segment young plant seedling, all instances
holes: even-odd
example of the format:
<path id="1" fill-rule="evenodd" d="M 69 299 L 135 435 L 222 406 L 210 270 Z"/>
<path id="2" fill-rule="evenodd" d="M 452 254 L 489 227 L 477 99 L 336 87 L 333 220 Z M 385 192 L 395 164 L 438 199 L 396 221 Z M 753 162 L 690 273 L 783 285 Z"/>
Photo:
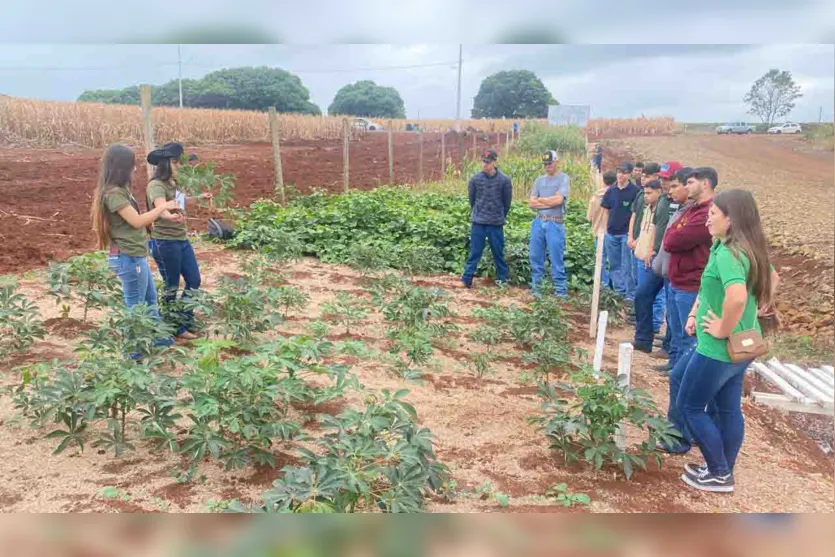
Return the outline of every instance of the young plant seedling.
<path id="1" fill-rule="evenodd" d="M 368 313 L 366 300 L 354 296 L 345 292 L 339 292 L 336 297 L 336 300 L 328 302 L 323 305 L 323 317 L 330 317 L 339 324 L 344 326 L 346 335 L 350 334 L 351 327 L 366 319 Z"/>
<path id="2" fill-rule="evenodd" d="M 588 495 L 581 493 L 572 493 L 568 491 L 568 487 L 566 482 L 550 487 L 546 493 L 547 497 L 555 499 L 557 503 L 567 508 L 577 505 L 581 505 L 586 506 L 590 505 L 591 501 Z"/>

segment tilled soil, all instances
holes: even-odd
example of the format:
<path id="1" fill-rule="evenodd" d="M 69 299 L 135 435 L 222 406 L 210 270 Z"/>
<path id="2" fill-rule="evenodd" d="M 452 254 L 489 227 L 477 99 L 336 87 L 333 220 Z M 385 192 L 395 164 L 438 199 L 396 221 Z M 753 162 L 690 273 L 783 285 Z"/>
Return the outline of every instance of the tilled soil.
<path id="1" fill-rule="evenodd" d="M 479 322 L 471 312 L 489 301 L 523 304 L 530 299 L 526 291 L 465 290 L 454 276 L 420 277 L 420 284 L 448 289 L 461 331 L 448 337 L 418 382 L 408 382 L 393 375 L 378 359 L 348 361 L 364 386 L 373 390 L 407 388 L 420 420 L 437 436 L 436 453 L 450 468 L 454 479 L 465 494 L 450 502 L 430 501 L 428 509 L 435 512 L 559 512 L 564 510 L 541 497 L 550 486 L 565 482 L 573 493 L 588 493 L 594 502 L 588 510 L 602 512 L 827 512 L 833 509 L 833 460 L 824 456 L 815 441 L 796 429 L 784 414 L 745 401 L 746 439 L 737 467 L 737 492 L 731 495 L 703 494 L 685 487 L 679 479 L 684 462 L 699 458 L 698 453 L 683 457 L 663 457 L 663 468 L 637 472 L 631 481 L 619 480 L 610 468 L 596 472 L 581 464 L 566 466 L 547 446 L 546 439 L 526 422 L 540 406 L 529 376 L 531 371 L 519 358 L 523 355 L 512 345 L 501 346 L 502 358 L 492 365 L 492 373 L 482 379 L 475 378 L 468 357 L 480 349 L 465 334 Z M 7 396 L 0 399 L 0 475 L 5 479 L 0 489 L 0 506 L 6 511 L 193 512 L 209 509 L 210 501 L 236 498 L 246 502 L 257 501 L 284 467 L 298 462 L 289 443 L 275 448 L 278 467 L 225 472 L 212 462 L 201 464 L 201 481 L 178 485 L 171 473 L 181 461 L 167 454 L 152 454 L 145 443 L 137 442 L 137 450 L 120 459 L 87 448 L 81 455 L 73 449 L 59 456 L 50 454 L 56 445 L 17 416 Z M 352 270 L 307 259 L 285 270 L 290 283 L 312 297 L 307 309 L 292 314 L 276 332 L 297 335 L 320 315 L 322 305 L 344 289 L 364 295 L 361 277 Z M 657 361 L 635 352 L 632 375 L 634 386 L 648 390 L 662 411 L 667 405 L 668 380 L 650 368 Z M 237 255 L 214 247 L 197 246 L 206 288 L 212 290 L 221 274 L 241 272 Z M 36 301 L 45 318 L 57 318 L 60 311 L 47 296 L 41 272 L 21 278 L 25 294 Z M 381 316 L 374 314 L 351 332 L 350 338 L 360 339 L 381 352 L 388 348 Z M 352 393 L 342 400 L 312 408 L 294 408 L 307 428 L 317 428 L 316 414 L 335 414 L 362 401 L 360 393 Z M 50 336 L 33 348 L 34 359 L 69 358 L 77 341 Z M 603 368 L 606 373 L 615 373 L 618 343 L 629 339 L 629 331 L 613 330 L 607 336 Z M 578 345 L 591 352 L 591 343 L 583 340 L 587 330 L 586 311 L 565 307 Z M 465 495 L 486 482 L 510 496 L 510 506 L 502 510 L 494 499 Z M 17 375 L 3 364 L 2 384 L 12 384 Z M 118 487 L 120 496 L 110 500 L 101 495 L 105 486 Z M 628 431 L 630 444 L 642 440 L 638 431 Z M 342 338 L 345 331 L 335 326 L 329 339 Z M 100 312 L 91 312 L 90 320 L 101 319 Z"/>
<path id="2" fill-rule="evenodd" d="M 4 245 L 0 255 L 0 274 L 23 271 L 91 249 L 94 243 L 89 215 L 91 198 L 96 185 L 102 150 L 42 149 L 0 147 L 0 241 Z M 216 162 L 218 173 L 235 175 L 235 206 L 246 207 L 254 200 L 275 195 L 275 181 L 272 147 L 269 143 L 188 147 L 187 152 L 196 153 L 201 160 Z M 343 190 L 343 146 L 341 141 L 299 141 L 283 143 L 281 147 L 284 183 L 305 195 L 315 188 L 335 192 Z M 352 189 L 371 189 L 383 183 L 389 183 L 387 133 L 369 132 L 349 145 L 349 181 Z M 420 153 L 418 133 L 394 133 L 394 183 L 409 184 L 418 182 Z M 423 180 L 438 180 L 441 176 L 441 133 L 425 133 L 423 139 Z M 476 148 L 499 147 L 505 135 L 481 133 L 460 136 L 464 154 Z M 143 207 L 147 177 L 141 150 L 137 150 L 137 169 L 134 175 L 134 194 Z M 192 229 L 205 232 L 209 209 L 189 206 L 189 218 Z M 445 135 L 445 159 L 455 162 L 460 161 L 458 134 L 451 132 Z"/>

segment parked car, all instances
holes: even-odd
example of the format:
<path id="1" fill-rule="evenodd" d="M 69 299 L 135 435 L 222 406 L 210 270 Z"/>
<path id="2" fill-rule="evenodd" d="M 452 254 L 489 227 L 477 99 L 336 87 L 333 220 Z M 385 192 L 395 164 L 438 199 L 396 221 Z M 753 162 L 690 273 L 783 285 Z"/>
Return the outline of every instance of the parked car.
<path id="1" fill-rule="evenodd" d="M 766 133 L 773 134 L 795 134 L 802 133 L 802 129 L 800 125 L 795 123 L 785 123 L 780 125 L 774 126 L 768 129 Z"/>
<path id="2" fill-rule="evenodd" d="M 716 134 L 729 134 L 733 133 L 740 134 L 747 134 L 755 131 L 755 127 L 744 122 L 734 122 L 721 125 L 716 128 Z"/>
<path id="3" fill-rule="evenodd" d="M 384 127 L 378 123 L 366 118 L 359 117 L 355 117 L 353 123 L 353 128 L 369 131 L 384 130 Z"/>

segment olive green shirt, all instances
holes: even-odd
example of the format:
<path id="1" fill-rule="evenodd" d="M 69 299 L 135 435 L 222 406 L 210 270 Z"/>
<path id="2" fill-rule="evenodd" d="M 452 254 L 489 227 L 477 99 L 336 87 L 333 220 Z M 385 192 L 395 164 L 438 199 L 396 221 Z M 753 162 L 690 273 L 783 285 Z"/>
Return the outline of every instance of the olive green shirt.
<path id="1" fill-rule="evenodd" d="M 152 239 L 167 240 L 187 240 L 187 222 L 177 223 L 160 218 L 155 221 L 151 235 Z M 146 197 L 148 201 L 149 209 L 154 208 L 154 202 L 156 199 L 163 198 L 167 201 L 174 200 L 177 193 L 177 188 L 176 184 L 172 184 L 153 179 L 148 185 L 146 191 Z"/>
<path id="2" fill-rule="evenodd" d="M 136 201 L 127 189 L 120 187 L 114 187 L 104 192 L 103 202 L 108 222 L 111 245 L 116 247 L 124 254 L 135 257 L 144 257 L 148 256 L 147 231 L 144 227 L 139 229 L 135 228 L 117 213 L 125 207 L 132 205 L 136 207 Z"/>
<path id="3" fill-rule="evenodd" d="M 716 240 L 711 248 L 709 259 L 703 273 L 698 296 L 699 304 L 696 316 L 697 353 L 710 358 L 724 362 L 731 362 L 727 347 L 727 339 L 718 339 L 705 332 L 701 326 L 703 318 L 710 309 L 717 317 L 722 318 L 722 310 L 725 299 L 725 289 L 732 284 L 747 284 L 747 277 L 750 266 L 748 257 L 741 250 L 737 257 L 723 242 Z M 745 308 L 739 322 L 731 333 L 736 333 L 752 329 L 761 332 L 757 316 L 758 302 L 749 290 Z"/>

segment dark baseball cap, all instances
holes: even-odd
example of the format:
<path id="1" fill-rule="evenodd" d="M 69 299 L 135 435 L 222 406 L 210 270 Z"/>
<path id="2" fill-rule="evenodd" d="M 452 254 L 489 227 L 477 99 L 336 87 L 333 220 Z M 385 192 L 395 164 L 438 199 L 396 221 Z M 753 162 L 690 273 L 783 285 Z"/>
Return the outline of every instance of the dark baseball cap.
<path id="1" fill-rule="evenodd" d="M 617 168 L 616 170 L 621 171 L 625 173 L 630 173 L 632 172 L 634 168 L 631 162 L 625 161 L 621 163 L 620 163 Z"/>
<path id="2" fill-rule="evenodd" d="M 543 164 L 547 165 L 559 160 L 559 156 L 557 152 L 553 150 L 550 150 L 543 153 L 541 159 Z"/>
<path id="3" fill-rule="evenodd" d="M 683 168 L 680 162 L 674 161 L 670 161 L 662 164 L 658 173 L 658 177 L 666 179 L 672 179 L 676 172 L 677 172 Z"/>
<path id="4" fill-rule="evenodd" d="M 497 161 L 498 155 L 496 151 L 492 149 L 485 149 L 482 153 L 482 162 L 493 162 Z"/>

